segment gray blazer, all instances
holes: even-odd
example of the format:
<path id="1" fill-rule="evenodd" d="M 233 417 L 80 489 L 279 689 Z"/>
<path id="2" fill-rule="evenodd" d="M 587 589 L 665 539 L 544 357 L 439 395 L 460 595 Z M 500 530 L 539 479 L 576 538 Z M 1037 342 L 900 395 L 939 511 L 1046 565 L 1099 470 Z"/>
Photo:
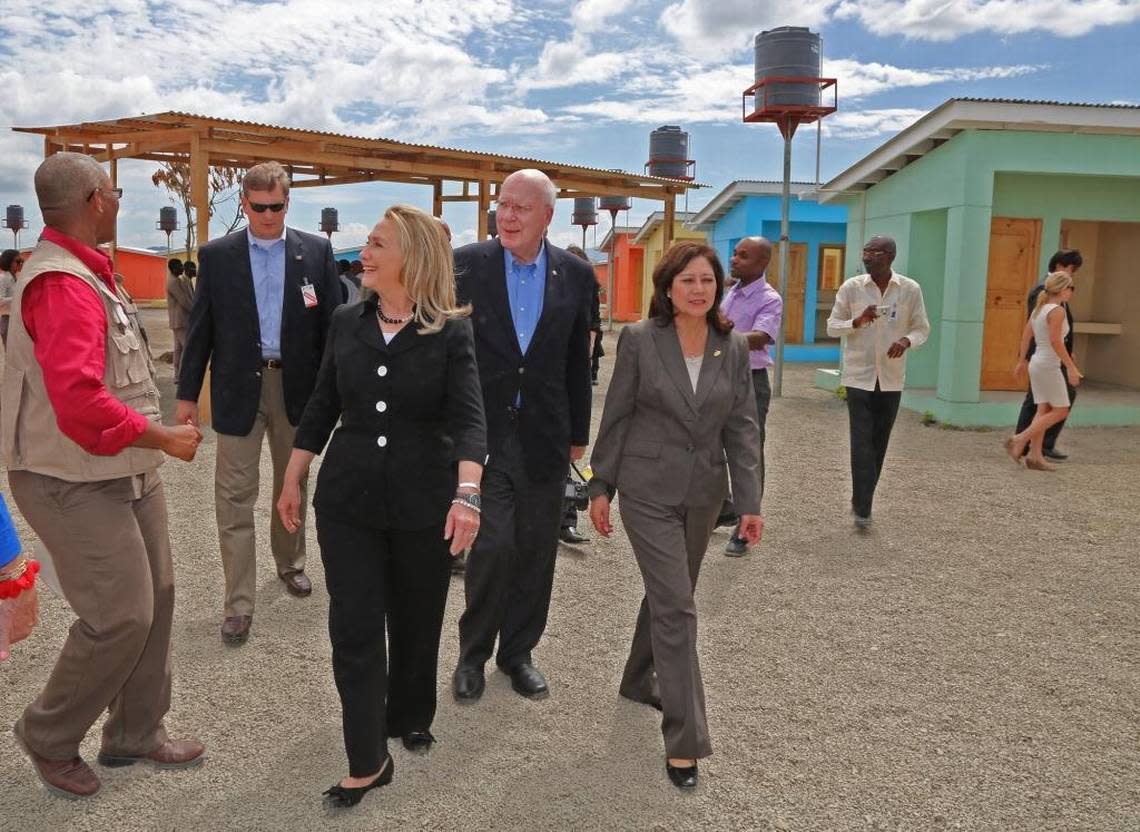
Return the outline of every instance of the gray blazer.
<path id="1" fill-rule="evenodd" d="M 592 496 L 616 489 L 637 498 L 668 506 L 718 504 L 728 495 L 728 476 L 731 472 L 734 505 L 740 514 L 760 514 L 759 460 L 760 438 L 746 337 L 737 333 L 721 334 L 710 328 L 697 386 L 694 394 L 675 327 L 648 320 L 623 328 L 618 341 L 616 362 L 606 398 L 599 432 L 590 458 L 594 476 L 590 485 Z"/>

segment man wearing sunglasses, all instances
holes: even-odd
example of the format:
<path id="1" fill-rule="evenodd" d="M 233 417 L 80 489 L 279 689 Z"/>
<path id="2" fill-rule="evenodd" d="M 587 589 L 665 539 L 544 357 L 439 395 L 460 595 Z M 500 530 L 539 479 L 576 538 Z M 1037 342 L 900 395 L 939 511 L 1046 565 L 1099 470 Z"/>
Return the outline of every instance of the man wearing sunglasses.
<path id="1" fill-rule="evenodd" d="M 250 167 L 242 181 L 241 205 L 249 226 L 205 245 L 199 251 L 199 278 L 188 326 L 178 386 L 178 421 L 198 424 L 198 401 L 208 363 L 211 369 L 212 420 L 218 439 L 215 480 L 215 508 L 225 583 L 223 642 L 237 645 L 247 640 L 253 616 L 257 577 L 255 557 L 254 506 L 257 498 L 263 437 L 268 436 L 274 474 L 272 504 L 278 500 L 296 426 L 313 389 L 333 311 L 343 298 L 330 243 L 325 237 L 286 228 L 290 181 L 285 169 L 274 161 Z M 274 511 L 270 513 L 270 545 L 277 573 L 289 593 L 302 598 L 311 594 L 311 583 L 305 573 L 305 534 L 289 534 Z M 302 493 L 302 513 L 308 501 Z"/>

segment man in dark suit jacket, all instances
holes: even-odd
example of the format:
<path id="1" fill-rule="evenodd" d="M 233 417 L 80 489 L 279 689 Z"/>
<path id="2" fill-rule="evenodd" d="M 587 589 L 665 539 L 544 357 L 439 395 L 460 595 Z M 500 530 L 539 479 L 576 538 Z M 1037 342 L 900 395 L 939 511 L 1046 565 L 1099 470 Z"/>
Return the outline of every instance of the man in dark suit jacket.
<path id="1" fill-rule="evenodd" d="M 1073 277 L 1083 263 L 1082 254 L 1077 250 L 1058 250 L 1049 261 L 1048 269 L 1050 273 L 1057 271 L 1066 271 Z M 1066 421 L 1062 420 L 1046 431 L 1043 440 L 1043 453 L 1045 457 L 1055 460 L 1066 460 L 1068 455 L 1056 449 L 1056 441 Z M 1020 432 L 1027 428 L 1036 412 L 1036 405 L 1030 388 L 1020 410 L 1016 432 Z M 1069 304 L 1064 304 L 1069 330 L 1064 340 L 1065 347 L 1071 355 L 1073 350 L 1074 328 L 1074 320 Z M 1029 292 L 1027 303 L 1027 308 L 1031 316 L 1036 306 L 1039 294 L 1045 289 L 1042 281 Z M 1069 384 L 1067 374 L 1063 374 L 1068 392 L 1071 407 L 1075 400 L 1078 390 Z M 1035 351 L 1035 342 L 1031 339 L 1025 360 L 1030 358 Z"/>
<path id="2" fill-rule="evenodd" d="M 458 296 L 472 305 L 477 357 L 487 422 L 489 457 L 482 480 L 482 521 L 480 534 L 469 556 L 465 577 L 466 609 L 460 620 L 460 655 L 452 686 L 459 702 L 477 701 L 484 689 L 484 665 L 499 641 L 496 664 L 510 675 L 516 693 L 538 699 L 549 693 L 546 680 L 533 664 L 531 653 L 545 629 L 553 580 L 564 478 L 570 459 L 580 459 L 588 442 L 591 396 L 588 353 L 593 271 L 587 264 L 545 241 L 557 194 L 550 180 L 538 170 L 521 170 L 507 177 L 497 194 L 497 239 L 465 246 L 455 253 Z"/>
<path id="3" fill-rule="evenodd" d="M 343 297 L 328 239 L 284 227 L 290 181 L 283 167 L 274 161 L 252 166 L 243 179 L 241 201 L 250 226 L 204 245 L 199 252 L 200 274 L 191 312 L 178 387 L 177 422 L 198 424 L 198 399 L 208 363 L 211 368 L 212 423 L 218 436 L 215 505 L 226 586 L 222 637 L 228 644 L 241 644 L 247 638 L 253 615 L 256 575 L 253 511 L 257 496 L 262 439 L 268 431 L 274 473 L 273 504 L 278 499 L 297 424 L 314 386 L 333 312 Z M 271 512 L 271 547 L 281 579 L 290 593 L 302 597 L 311 594 L 311 584 L 304 572 L 305 534 L 290 535 L 275 512 Z"/>

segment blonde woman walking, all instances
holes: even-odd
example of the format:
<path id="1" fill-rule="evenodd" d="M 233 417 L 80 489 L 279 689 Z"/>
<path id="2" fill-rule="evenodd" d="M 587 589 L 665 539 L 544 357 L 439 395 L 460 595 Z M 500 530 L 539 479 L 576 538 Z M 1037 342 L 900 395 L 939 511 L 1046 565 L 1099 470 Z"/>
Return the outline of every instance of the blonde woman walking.
<path id="1" fill-rule="evenodd" d="M 1043 454 L 1043 439 L 1047 430 L 1067 417 L 1071 404 L 1062 371 L 1063 364 L 1070 386 L 1077 387 L 1083 377 L 1064 344 L 1069 328 L 1064 309 L 1075 291 L 1072 275 L 1062 270 L 1049 274 L 1044 283 L 1044 290 L 1038 296 L 1037 305 L 1026 324 L 1019 349 L 1019 360 L 1014 369 L 1015 378 L 1022 380 L 1028 367 L 1031 390 L 1037 410 L 1029 427 L 1006 440 L 1005 449 L 1018 465 L 1028 445 L 1026 466 L 1034 470 L 1055 470 L 1055 466 L 1045 461 Z M 1031 339 L 1036 340 L 1036 351 L 1028 362 L 1025 357 Z"/>

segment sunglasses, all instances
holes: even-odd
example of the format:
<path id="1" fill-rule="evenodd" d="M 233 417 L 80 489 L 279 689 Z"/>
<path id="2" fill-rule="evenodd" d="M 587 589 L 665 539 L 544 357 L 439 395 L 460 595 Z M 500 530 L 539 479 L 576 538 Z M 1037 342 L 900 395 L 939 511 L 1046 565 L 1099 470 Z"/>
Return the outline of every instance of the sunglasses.
<path id="1" fill-rule="evenodd" d="M 268 210 L 274 213 L 281 213 L 285 208 L 287 203 L 283 202 L 268 204 L 257 203 L 247 200 L 247 203 L 250 209 L 257 213 L 263 213 Z"/>
<path id="2" fill-rule="evenodd" d="M 96 188 L 88 195 L 87 199 L 89 202 L 95 194 L 100 192 L 103 193 L 113 195 L 117 200 L 122 198 L 123 193 L 123 189 L 119 187 L 112 188 Z"/>

